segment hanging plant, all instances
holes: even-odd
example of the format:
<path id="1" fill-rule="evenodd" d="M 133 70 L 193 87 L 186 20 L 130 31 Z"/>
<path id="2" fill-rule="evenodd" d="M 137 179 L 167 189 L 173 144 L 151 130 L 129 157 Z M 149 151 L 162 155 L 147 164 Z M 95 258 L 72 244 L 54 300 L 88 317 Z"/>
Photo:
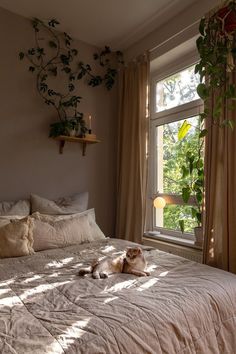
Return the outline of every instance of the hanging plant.
<path id="1" fill-rule="evenodd" d="M 93 87 L 103 84 L 109 90 L 113 87 L 117 74 L 117 64 L 123 64 L 123 57 L 120 51 L 113 53 L 108 46 L 99 53 L 94 53 L 94 59 L 103 67 L 105 72 L 103 76 L 94 74 L 90 65 L 83 62 L 77 59 L 79 55 L 78 50 L 72 46 L 72 38 L 66 32 L 62 33 L 56 31 L 56 27 L 59 25 L 59 21 L 52 19 L 47 22 L 45 22 L 36 18 L 31 21 L 35 36 L 35 43 L 34 47 L 28 49 L 26 52 L 22 51 L 19 54 L 19 60 L 26 58 L 30 64 L 28 68 L 30 72 L 36 73 L 36 86 L 39 93 L 46 104 L 52 107 L 56 110 L 59 121 L 50 125 L 50 136 L 69 135 L 70 130 L 80 127 L 80 133 L 83 135 L 87 130 L 82 112 L 79 112 L 78 107 L 82 97 L 77 94 L 77 90 L 76 83 L 83 78 L 85 79 L 88 84 Z M 52 79 L 57 79 L 57 82 L 64 83 L 63 92 L 56 88 L 56 82 Z"/>
<path id="2" fill-rule="evenodd" d="M 230 1 L 228 5 L 215 12 L 209 19 L 201 19 L 199 28 L 200 36 L 196 42 L 198 51 L 201 59 L 195 68 L 195 73 L 199 73 L 201 81 L 197 88 L 198 95 L 203 99 L 205 106 L 204 112 L 200 116 L 202 120 L 206 119 L 211 112 L 214 120 L 214 124 L 218 124 L 220 126 L 229 126 L 233 129 L 234 122 L 226 117 L 223 122 L 219 123 L 218 121 L 225 108 L 229 111 L 235 110 L 235 106 L 231 101 L 236 99 L 236 86 L 230 82 L 230 73 L 235 72 L 236 40 L 236 5 L 235 1 Z M 208 99 L 212 96 L 214 92 L 217 92 L 217 97 L 212 110 L 214 111 L 210 112 L 208 106 Z"/>
<path id="3" fill-rule="evenodd" d="M 230 82 L 230 74 L 235 71 L 236 43 L 236 5 L 235 1 L 231 1 L 207 19 L 202 17 L 199 27 L 200 37 L 196 40 L 197 47 L 200 57 L 200 61 L 195 67 L 195 74 L 199 74 L 200 78 L 200 82 L 197 88 L 198 95 L 204 101 L 204 111 L 200 113 L 199 132 L 199 146 L 198 157 L 196 158 L 187 151 L 186 158 L 186 165 L 182 167 L 184 181 L 187 176 L 191 176 L 182 190 L 182 198 L 185 204 L 189 201 L 190 196 L 194 198 L 196 206 L 192 208 L 192 216 L 196 219 L 198 226 L 202 225 L 203 200 L 204 190 L 204 180 L 203 157 L 202 149 L 205 137 L 207 133 L 204 122 L 211 113 L 213 120 L 213 124 L 222 127 L 228 126 L 233 129 L 234 125 L 234 121 L 225 117 L 224 121 L 219 120 L 226 108 L 228 112 L 236 109 L 234 102 L 236 99 L 236 86 Z M 186 120 L 181 127 L 179 133 L 179 140 L 183 139 L 187 134 L 191 126 Z M 209 99 L 217 92 L 215 101 L 211 101 L 211 111 L 209 108 Z M 180 220 L 179 222 L 182 233 L 184 231 L 184 220 Z"/>

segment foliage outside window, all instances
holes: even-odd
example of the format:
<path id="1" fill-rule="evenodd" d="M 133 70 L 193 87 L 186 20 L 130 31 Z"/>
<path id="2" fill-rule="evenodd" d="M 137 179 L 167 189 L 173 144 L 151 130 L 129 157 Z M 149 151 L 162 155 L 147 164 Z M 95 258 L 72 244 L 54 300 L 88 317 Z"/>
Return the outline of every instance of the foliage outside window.
<path id="1" fill-rule="evenodd" d="M 155 96 L 156 100 L 155 111 L 152 121 L 155 139 L 152 146 L 155 150 L 155 159 L 153 162 L 156 176 L 153 187 L 154 194 L 157 192 L 163 195 L 168 202 L 164 209 L 154 209 L 154 229 L 159 230 L 163 228 L 166 234 L 170 230 L 179 231 L 179 236 L 181 236 L 181 225 L 180 220 L 184 220 L 184 229 L 185 233 L 193 233 L 193 228 L 198 225 L 196 215 L 199 211 L 197 202 L 194 196 L 189 193 L 189 186 L 193 187 L 195 183 L 199 178 L 197 171 L 193 168 L 200 158 L 202 162 L 202 142 L 199 138 L 199 131 L 201 123 L 199 115 L 199 102 L 196 87 L 199 83 L 199 76 L 194 73 L 194 65 L 155 84 Z M 181 138 L 181 127 L 186 126 L 187 123 L 188 136 Z M 186 202 L 183 201 L 182 196 L 184 188 L 187 191 Z M 193 105 L 194 101 L 198 102 L 194 106 L 194 115 L 188 108 Z"/>

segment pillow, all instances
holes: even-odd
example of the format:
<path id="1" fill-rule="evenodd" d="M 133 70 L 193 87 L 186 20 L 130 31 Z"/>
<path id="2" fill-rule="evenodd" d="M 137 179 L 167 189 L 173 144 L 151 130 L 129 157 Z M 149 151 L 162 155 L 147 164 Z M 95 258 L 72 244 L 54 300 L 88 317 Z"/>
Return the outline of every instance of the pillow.
<path id="1" fill-rule="evenodd" d="M 27 200 L 20 200 L 18 201 L 9 202 L 3 201 L 5 202 L 0 202 L 0 216 L 13 215 L 18 215 L 24 217 L 28 216 L 30 213 L 30 202 Z"/>
<path id="2" fill-rule="evenodd" d="M 42 214 L 56 215 L 65 214 L 72 214 L 85 211 L 88 207 L 88 192 L 84 192 L 68 197 L 60 198 L 56 201 L 52 201 L 34 194 L 31 195 L 31 209 L 32 213 L 39 211 Z"/>
<path id="3" fill-rule="evenodd" d="M 78 215 L 78 217 L 55 220 L 53 220 L 51 216 L 42 215 L 38 213 L 36 213 L 31 216 L 34 218 L 34 224 L 33 237 L 34 241 L 33 246 L 34 250 L 37 251 L 68 246 L 70 245 L 93 241 L 89 224 L 88 216 L 84 215 Z"/>
<path id="4" fill-rule="evenodd" d="M 42 221 L 50 223 L 52 223 L 56 222 L 60 220 L 67 220 L 84 216 L 88 219 L 89 227 L 89 231 L 91 235 L 92 239 L 92 241 L 100 240 L 105 238 L 105 236 L 99 227 L 96 222 L 95 214 L 95 210 L 94 209 L 90 209 L 80 213 L 69 215 L 59 215 L 55 216 L 49 215 L 41 215 L 38 213 L 33 214 L 32 216 L 34 216 Z"/>
<path id="5" fill-rule="evenodd" d="M 12 222 L 10 221 L 12 220 L 16 220 L 23 219 L 23 217 L 19 215 L 9 215 L 7 216 L 0 216 L 0 227 L 4 226 Z"/>
<path id="6" fill-rule="evenodd" d="M 33 220 L 29 217 L 21 220 L 11 220 L 11 222 L 4 226 L 0 227 L 0 258 L 13 257 L 24 256 L 32 254 L 34 252 L 32 247 L 33 243 L 32 231 L 34 226 Z"/>

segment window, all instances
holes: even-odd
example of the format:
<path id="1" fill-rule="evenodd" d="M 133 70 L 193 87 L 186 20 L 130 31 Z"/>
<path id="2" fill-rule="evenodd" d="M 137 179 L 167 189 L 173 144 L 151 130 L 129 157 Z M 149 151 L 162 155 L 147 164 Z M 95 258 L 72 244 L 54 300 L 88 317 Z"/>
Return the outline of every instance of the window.
<path id="1" fill-rule="evenodd" d="M 194 64 L 178 72 L 161 79 L 155 77 L 153 81 L 151 95 L 152 112 L 151 115 L 150 171 L 149 190 L 150 195 L 149 202 L 149 210 L 152 229 L 166 235 L 188 239 L 193 239 L 193 228 L 197 226 L 195 221 L 192 217 L 192 208 L 195 204 L 194 199 L 190 198 L 188 203 L 184 205 L 181 195 L 183 186 L 181 166 L 185 163 L 186 155 L 187 150 L 191 149 L 192 154 L 198 154 L 200 150 L 199 131 L 199 114 L 201 110 L 202 103 L 197 94 L 196 88 L 199 82 L 199 77 L 194 72 Z M 165 199 L 167 204 L 164 209 L 156 209 L 153 207 L 152 200 L 157 193 Z M 180 128 L 186 119 L 191 125 L 188 135 L 182 140 L 178 140 L 178 133 Z M 185 220 L 185 234 L 180 232 L 179 222 L 183 217 Z"/>

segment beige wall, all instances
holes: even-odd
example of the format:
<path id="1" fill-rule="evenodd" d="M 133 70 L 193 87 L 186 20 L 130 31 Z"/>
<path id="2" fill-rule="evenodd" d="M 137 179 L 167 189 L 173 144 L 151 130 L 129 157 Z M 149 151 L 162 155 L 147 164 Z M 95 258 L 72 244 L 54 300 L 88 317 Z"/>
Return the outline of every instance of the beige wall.
<path id="1" fill-rule="evenodd" d="M 0 8 L 0 41 L 1 45 L 0 62 L 0 200 L 9 200 L 28 197 L 31 192 L 50 198 L 54 198 L 76 192 L 88 190 L 90 194 L 90 207 L 95 207 L 98 221 L 106 235 L 112 236 L 114 230 L 115 198 L 116 108 L 116 89 L 109 93 L 103 88 L 91 88 L 81 82 L 78 94 L 82 96 L 81 111 L 96 117 L 92 123 L 94 132 L 103 142 L 99 144 L 88 146 L 86 156 L 82 157 L 80 144 L 65 144 L 64 155 L 59 155 L 57 142 L 48 138 L 49 124 L 57 119 L 54 110 L 44 104 L 35 87 L 35 76 L 27 71 L 26 61 L 20 62 L 18 58 L 18 52 L 23 49 L 27 49 L 34 44 L 32 28 L 29 20 L 4 10 Z M 75 41 L 75 47 L 79 49 L 80 59 L 95 65 L 92 58 L 95 48 L 82 42 Z"/>

